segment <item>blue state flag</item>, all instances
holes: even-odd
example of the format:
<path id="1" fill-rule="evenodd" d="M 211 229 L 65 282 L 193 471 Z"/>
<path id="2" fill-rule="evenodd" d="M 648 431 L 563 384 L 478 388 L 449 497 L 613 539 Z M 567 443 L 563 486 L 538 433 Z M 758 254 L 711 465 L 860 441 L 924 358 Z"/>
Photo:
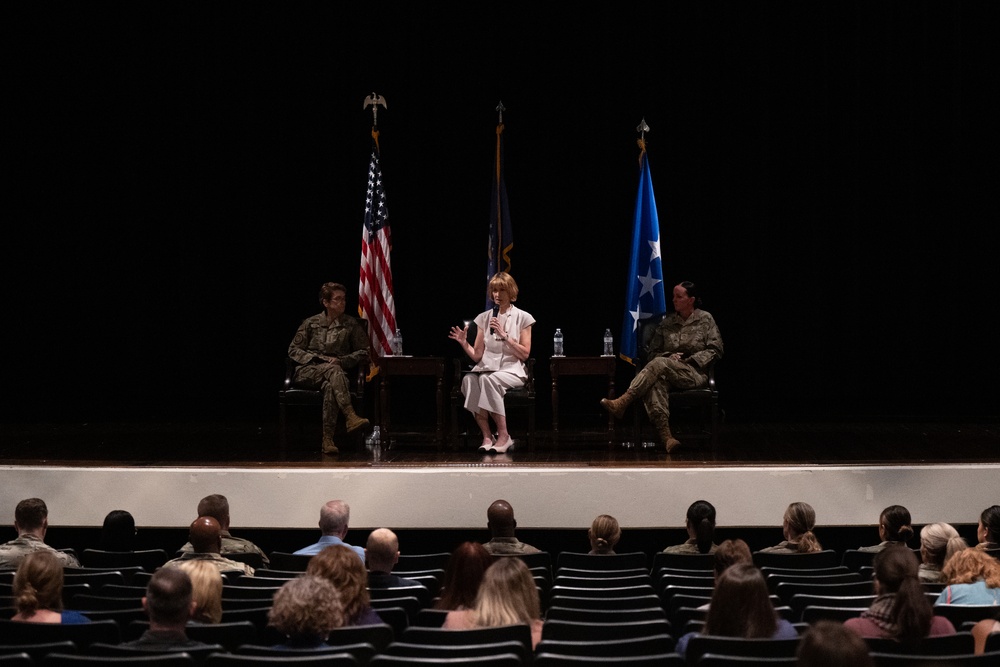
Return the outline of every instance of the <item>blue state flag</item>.
<path id="1" fill-rule="evenodd" d="M 666 312 L 666 306 L 660 246 L 660 235 L 658 217 L 647 155 L 643 146 L 640 156 L 640 179 L 634 214 L 634 226 L 627 284 L 625 312 L 620 341 L 620 358 L 635 365 L 637 353 L 637 330 L 639 321 Z"/>
<path id="2" fill-rule="evenodd" d="M 499 122 L 496 129 L 496 151 L 491 192 L 491 204 L 488 247 L 487 283 L 498 272 L 510 272 L 511 268 L 510 254 L 513 247 L 513 237 L 506 188 L 504 178 L 503 123 Z M 491 299 L 487 296 L 485 308 L 490 309 L 493 304 Z"/>

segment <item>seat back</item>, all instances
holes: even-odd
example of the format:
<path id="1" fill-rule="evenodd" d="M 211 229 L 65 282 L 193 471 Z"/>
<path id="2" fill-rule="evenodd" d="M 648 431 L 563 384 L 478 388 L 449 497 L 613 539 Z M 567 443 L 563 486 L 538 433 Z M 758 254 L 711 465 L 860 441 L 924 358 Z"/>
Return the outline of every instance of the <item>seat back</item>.
<path id="1" fill-rule="evenodd" d="M 576 552 L 559 552 L 556 561 L 556 576 L 561 568 L 570 568 L 582 570 L 620 570 L 640 568 L 647 570 L 649 566 L 647 555 L 643 552 L 633 552 L 599 555 Z"/>
<path id="2" fill-rule="evenodd" d="M 752 554 L 754 565 L 760 568 L 767 567 L 811 569 L 829 567 L 834 567 L 840 564 L 840 556 L 835 550 L 830 549 L 817 552 L 807 553 L 789 553 L 757 551 Z"/>
<path id="3" fill-rule="evenodd" d="M 343 646 L 360 643 L 368 643 L 374 646 L 377 652 L 381 651 L 394 640 L 394 632 L 391 626 L 387 624 L 373 624 L 375 625 L 347 626 L 331 630 L 326 641 L 331 646 Z"/>
<path id="4" fill-rule="evenodd" d="M 310 555 L 301 555 L 287 552 L 275 551 L 269 554 L 270 568 L 283 571 L 303 572 L 305 571 L 312 556 Z"/>
<path id="5" fill-rule="evenodd" d="M 547 653 L 566 655 L 601 657 L 635 656 L 670 653 L 675 649 L 675 639 L 669 634 L 656 634 L 646 636 L 620 639 L 600 640 L 570 640 L 542 639 L 535 648 L 536 654 Z"/>
<path id="6" fill-rule="evenodd" d="M 690 664 L 696 664 L 700 657 L 708 653 L 725 655 L 749 657 L 794 657 L 799 643 L 799 638 L 785 639 L 750 639 L 704 635 L 695 635 L 690 638 L 687 647 L 686 656 Z"/>
<path id="7" fill-rule="evenodd" d="M 655 620 L 631 621 L 614 623 L 610 622 L 587 622 L 555 620 L 546 620 L 543 625 L 542 639 L 581 640 L 596 640 L 644 637 L 660 634 L 671 634 L 671 624 L 665 619 L 653 619 Z"/>
<path id="8" fill-rule="evenodd" d="M 437 665 L 451 665 L 455 667 L 518 667 L 522 666 L 522 660 L 517 654 L 509 653 L 491 655 L 444 658 L 434 658 L 380 654 L 374 656 L 369 664 L 373 667 L 407 667 Z"/>
<path id="9" fill-rule="evenodd" d="M 865 596 L 874 595 L 874 586 L 871 580 L 846 583 L 834 583 L 830 584 L 805 582 L 782 582 L 777 585 L 775 591 L 783 604 L 790 605 L 795 595 L 804 594 L 836 597 L 841 596 Z"/>
<path id="10" fill-rule="evenodd" d="M 371 643 L 361 642 L 354 644 L 347 644 L 315 648 L 277 648 L 273 646 L 245 645 L 238 647 L 234 654 L 242 656 L 260 656 L 264 657 L 273 656 L 293 658 L 303 656 L 310 656 L 336 654 L 348 654 L 354 657 L 360 665 L 366 665 L 376 653 L 375 647 Z"/>
<path id="11" fill-rule="evenodd" d="M 945 635 L 925 638 L 915 642 L 901 642 L 894 639 L 884 638 L 864 638 L 870 652 L 887 653 L 903 653 L 908 654 L 945 656 L 950 655 L 971 654 L 974 650 L 974 638 L 971 632 L 959 632 L 952 635 Z"/>
<path id="12" fill-rule="evenodd" d="M 144 652 L 136 655 L 120 656 L 113 656 L 53 653 L 44 657 L 41 662 L 42 667 L 123 667 L 127 666 L 136 667 L 193 667 L 198 664 L 190 654 L 180 651 L 158 653 Z"/>
<path id="13" fill-rule="evenodd" d="M 511 625 L 455 630 L 414 626 L 407 627 L 398 640 L 413 644 L 452 645 L 461 645 L 491 643 L 509 641 L 517 641 L 524 645 L 530 651 L 532 647 L 531 628 L 525 624 L 515 624 Z"/>
<path id="14" fill-rule="evenodd" d="M 651 574 L 655 579 L 659 571 L 665 568 L 687 570 L 696 570 L 702 572 L 713 572 L 715 564 L 714 554 L 685 554 L 658 552 L 653 555 L 651 570 Z"/>
<path id="15" fill-rule="evenodd" d="M 242 655 L 231 653 L 215 653 L 211 655 L 202 663 L 203 667 L 245 667 L 249 666 L 272 667 L 356 667 L 360 664 L 357 658 L 349 653 L 333 653 L 319 652 L 310 654 L 303 652 L 293 656 L 283 655 Z"/>
<path id="16" fill-rule="evenodd" d="M 81 648 L 96 642 L 111 643 L 121 643 L 122 637 L 118 623 L 112 620 L 97 620 L 90 623 L 74 624 L 26 623 L 0 618 L 0 645 L 11 644 L 44 643 L 70 641 Z"/>
<path id="17" fill-rule="evenodd" d="M 441 570 L 445 568 L 450 557 L 450 552 L 431 552 L 433 553 L 415 554 L 400 554 L 398 560 L 393 569 L 397 574 L 401 571 Z"/>
<path id="18" fill-rule="evenodd" d="M 84 549 L 81 553 L 81 564 L 88 568 L 120 568 L 139 567 L 148 572 L 152 572 L 170 559 L 164 549 L 141 550 L 125 552 L 109 551 L 97 549 Z"/>
<path id="19" fill-rule="evenodd" d="M 431 659 L 442 660 L 513 653 L 517 655 L 523 663 L 529 662 L 532 656 L 532 652 L 517 639 L 498 642 L 478 643 L 449 645 L 414 643 L 399 641 L 391 643 L 382 653 L 382 655 L 410 657 L 419 657 Z"/>

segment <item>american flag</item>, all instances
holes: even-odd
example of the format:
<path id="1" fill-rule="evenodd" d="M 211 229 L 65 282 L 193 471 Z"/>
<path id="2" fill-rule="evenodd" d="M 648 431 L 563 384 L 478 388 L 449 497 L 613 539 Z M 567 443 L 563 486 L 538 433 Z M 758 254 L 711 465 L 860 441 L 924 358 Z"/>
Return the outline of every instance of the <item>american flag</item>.
<path id="1" fill-rule="evenodd" d="M 359 315 L 368 321 L 368 330 L 374 358 L 381 357 L 391 353 L 390 341 L 397 326 L 396 322 L 390 257 L 391 249 L 391 235 L 380 166 L 377 134 L 373 132 L 372 152 L 368 175 L 368 180 L 362 236 L 359 295 Z"/>

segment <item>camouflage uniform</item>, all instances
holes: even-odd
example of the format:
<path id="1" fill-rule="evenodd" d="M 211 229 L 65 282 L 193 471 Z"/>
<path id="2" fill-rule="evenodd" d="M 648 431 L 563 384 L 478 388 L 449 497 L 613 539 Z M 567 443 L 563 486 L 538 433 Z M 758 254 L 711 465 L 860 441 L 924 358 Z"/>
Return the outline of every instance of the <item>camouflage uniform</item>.
<path id="1" fill-rule="evenodd" d="M 331 322 L 324 312 L 303 321 L 296 333 L 288 349 L 288 356 L 298 364 L 292 382 L 303 387 L 321 389 L 323 393 L 323 416 L 324 434 L 332 437 L 340 410 L 352 406 L 349 385 L 344 369 L 356 367 L 361 361 L 368 359 L 369 342 L 366 332 L 356 319 L 346 314 Z M 339 364 L 327 362 L 321 359 L 319 355 L 338 357 Z"/>
<path id="2" fill-rule="evenodd" d="M 685 320 L 675 313 L 666 317 L 657 327 L 649 344 L 649 359 L 630 384 L 629 390 L 642 398 L 651 421 L 658 427 L 669 427 L 669 389 L 687 390 L 707 386 L 708 379 L 704 370 L 711 361 L 721 358 L 723 353 L 723 342 L 714 318 L 707 312 L 697 309 Z M 683 356 L 683 360 L 676 360 L 668 357 L 679 351 Z"/>
<path id="3" fill-rule="evenodd" d="M 488 542 L 482 545 L 490 554 L 497 555 L 515 555 L 540 552 L 540 550 L 532 546 L 519 541 L 516 537 L 494 537 Z"/>
<path id="4" fill-rule="evenodd" d="M 45 550 L 53 552 L 65 567 L 80 567 L 78 560 L 70 554 L 59 551 L 46 544 L 39 538 L 30 534 L 24 534 L 0 546 L 0 569 L 16 569 L 25 556 L 33 552 Z"/>
<path id="5" fill-rule="evenodd" d="M 222 540 L 221 553 L 223 555 L 234 553 L 255 553 L 260 555 L 265 566 L 269 565 L 269 560 L 265 553 L 258 547 L 250 541 L 245 539 L 234 537 L 227 531 L 221 531 L 221 538 Z M 179 549 L 184 553 L 189 553 L 193 552 L 193 545 L 189 542 Z"/>
<path id="6" fill-rule="evenodd" d="M 681 544 L 668 547 L 663 550 L 664 553 L 681 554 L 698 554 L 702 553 L 698 549 L 697 540 L 692 538 Z M 719 546 L 713 543 L 710 547 L 708 553 L 713 555 Z"/>
<path id="7" fill-rule="evenodd" d="M 213 565 L 221 572 L 241 571 L 246 576 L 254 576 L 254 569 L 250 566 L 244 563 L 228 559 L 217 553 L 200 553 L 190 552 L 169 561 L 162 566 L 165 567 L 175 567 L 182 562 L 193 560 L 203 560 L 208 561 Z"/>

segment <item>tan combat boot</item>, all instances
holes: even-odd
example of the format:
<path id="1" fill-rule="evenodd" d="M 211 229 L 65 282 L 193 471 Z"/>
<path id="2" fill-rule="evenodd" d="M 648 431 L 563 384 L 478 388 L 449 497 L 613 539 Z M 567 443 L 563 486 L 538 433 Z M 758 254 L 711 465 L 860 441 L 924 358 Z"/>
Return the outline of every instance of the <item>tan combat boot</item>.
<path id="1" fill-rule="evenodd" d="M 359 416 L 355 412 L 353 408 L 343 409 L 346 421 L 346 429 L 348 433 L 358 430 L 360 428 L 367 428 L 370 424 L 369 420 Z"/>
<path id="2" fill-rule="evenodd" d="M 635 398 L 635 395 L 631 389 L 620 397 L 615 399 L 601 399 L 600 405 L 618 419 L 623 419 L 625 411 Z"/>
<path id="3" fill-rule="evenodd" d="M 666 451 L 669 455 L 674 450 L 681 445 L 680 441 L 674 438 L 670 429 L 669 425 L 665 425 L 661 426 L 658 426 L 658 431 L 661 439 L 664 443 L 666 447 Z"/>
<path id="4" fill-rule="evenodd" d="M 322 452 L 325 454 L 338 454 L 339 450 L 334 441 L 332 435 L 324 434 L 322 442 Z"/>

